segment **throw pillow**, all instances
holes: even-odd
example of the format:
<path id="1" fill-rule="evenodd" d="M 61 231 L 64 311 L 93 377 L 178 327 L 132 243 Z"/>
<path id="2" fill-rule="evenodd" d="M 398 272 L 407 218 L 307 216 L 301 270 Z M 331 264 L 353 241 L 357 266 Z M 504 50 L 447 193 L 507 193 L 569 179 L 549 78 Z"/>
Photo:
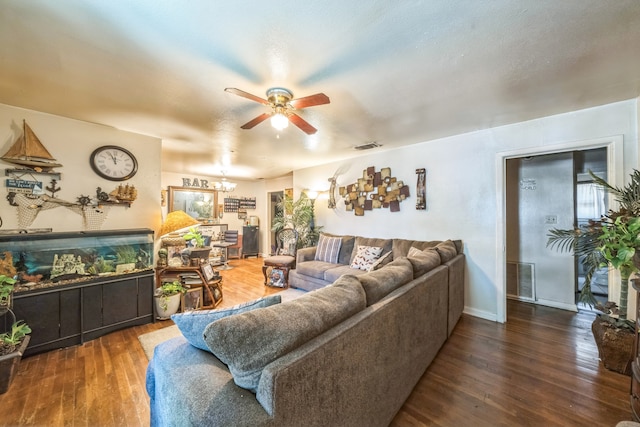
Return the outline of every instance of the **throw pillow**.
<path id="1" fill-rule="evenodd" d="M 371 267 L 379 258 L 381 254 L 383 249 L 382 247 L 364 246 L 358 246 L 356 255 L 353 260 L 350 266 L 352 268 L 361 270 L 368 271 Z"/>
<path id="2" fill-rule="evenodd" d="M 392 252 L 390 251 L 385 254 L 381 255 L 379 259 L 372 264 L 368 271 L 374 271 L 379 269 L 385 265 L 392 261 Z"/>
<path id="3" fill-rule="evenodd" d="M 411 263 L 413 267 L 413 272 L 414 278 L 419 277 L 438 266 L 441 264 L 441 258 L 437 251 L 433 248 L 428 248 L 422 251 L 416 248 L 411 247 L 407 258 Z"/>
<path id="4" fill-rule="evenodd" d="M 457 256 L 457 249 L 454 242 L 450 240 L 442 242 L 435 246 L 435 249 L 441 257 L 442 263 L 445 263 Z"/>
<path id="5" fill-rule="evenodd" d="M 361 283 L 365 291 L 367 299 L 367 307 L 379 301 L 394 290 L 412 281 L 413 279 L 413 271 L 411 263 L 404 257 L 395 259 L 386 265 L 385 268 L 357 276 Z"/>
<path id="6" fill-rule="evenodd" d="M 170 317 L 178 327 L 183 335 L 191 345 L 200 349 L 211 352 L 204 339 L 203 333 L 207 325 L 216 320 L 229 316 L 250 311 L 259 308 L 267 307 L 281 302 L 281 296 L 276 294 L 238 305 L 226 309 L 200 310 L 174 314 Z"/>
<path id="7" fill-rule="evenodd" d="M 341 237 L 331 237 L 321 234 L 318 242 L 314 259 L 318 261 L 322 261 L 331 263 L 335 264 L 337 263 L 342 241 Z"/>
<path id="8" fill-rule="evenodd" d="M 264 367 L 284 355 L 294 350 L 365 308 L 366 304 L 366 295 L 358 279 L 351 275 L 344 275 L 332 285 L 305 294 L 293 300 L 270 307 L 220 319 L 208 325 L 204 331 L 205 340 L 214 355 L 228 366 L 236 384 L 255 393 Z"/>

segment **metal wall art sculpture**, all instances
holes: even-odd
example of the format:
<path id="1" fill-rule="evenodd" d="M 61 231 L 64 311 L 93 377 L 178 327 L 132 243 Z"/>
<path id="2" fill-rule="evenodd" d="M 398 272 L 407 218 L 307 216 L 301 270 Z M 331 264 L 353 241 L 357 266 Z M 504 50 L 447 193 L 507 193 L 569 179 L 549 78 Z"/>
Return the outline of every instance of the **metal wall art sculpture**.
<path id="1" fill-rule="evenodd" d="M 345 203 L 346 211 L 352 211 L 353 210 L 356 216 L 363 216 L 365 211 L 382 208 L 387 208 L 392 212 L 396 212 L 400 210 L 400 202 L 408 198 L 410 194 L 409 187 L 395 177 L 391 177 L 391 168 L 383 168 L 378 172 L 375 171 L 375 167 L 368 167 L 363 173 L 362 178 L 359 178 L 356 183 L 348 185 L 344 187 L 340 187 L 339 192 Z"/>

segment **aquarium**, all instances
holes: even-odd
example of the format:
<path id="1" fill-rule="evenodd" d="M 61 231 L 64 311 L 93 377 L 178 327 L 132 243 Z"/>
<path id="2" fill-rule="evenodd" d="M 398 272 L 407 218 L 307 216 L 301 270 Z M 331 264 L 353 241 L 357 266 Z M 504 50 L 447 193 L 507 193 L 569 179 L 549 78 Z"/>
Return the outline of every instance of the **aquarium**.
<path id="1" fill-rule="evenodd" d="M 0 273 L 14 277 L 18 280 L 16 292 L 88 281 L 105 276 L 115 276 L 139 272 L 153 269 L 153 231 L 148 229 L 131 229 L 78 232 L 60 232 L 13 234 L 0 234 Z"/>

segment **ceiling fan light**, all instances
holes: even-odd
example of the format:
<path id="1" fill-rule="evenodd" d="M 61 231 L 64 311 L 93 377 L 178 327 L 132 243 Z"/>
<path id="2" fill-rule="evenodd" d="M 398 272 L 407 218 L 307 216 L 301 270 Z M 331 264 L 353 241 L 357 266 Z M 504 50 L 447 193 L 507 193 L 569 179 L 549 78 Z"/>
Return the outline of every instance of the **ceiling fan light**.
<path id="1" fill-rule="evenodd" d="M 288 125 L 289 121 L 287 117 L 281 113 L 277 113 L 272 116 L 270 120 L 271 120 L 271 123 L 272 127 L 280 131 L 281 130 L 285 129 Z"/>

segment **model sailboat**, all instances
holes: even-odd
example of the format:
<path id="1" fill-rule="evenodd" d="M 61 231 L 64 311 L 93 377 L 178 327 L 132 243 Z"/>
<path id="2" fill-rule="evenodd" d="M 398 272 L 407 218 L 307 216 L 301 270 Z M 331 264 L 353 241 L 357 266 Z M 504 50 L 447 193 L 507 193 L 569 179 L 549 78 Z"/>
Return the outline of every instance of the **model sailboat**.
<path id="1" fill-rule="evenodd" d="M 31 128 L 27 125 L 25 120 L 23 120 L 23 133 L 9 149 L 0 159 L 10 163 L 28 167 L 37 171 L 47 171 L 52 168 L 63 166 L 58 163 L 40 141 Z"/>

